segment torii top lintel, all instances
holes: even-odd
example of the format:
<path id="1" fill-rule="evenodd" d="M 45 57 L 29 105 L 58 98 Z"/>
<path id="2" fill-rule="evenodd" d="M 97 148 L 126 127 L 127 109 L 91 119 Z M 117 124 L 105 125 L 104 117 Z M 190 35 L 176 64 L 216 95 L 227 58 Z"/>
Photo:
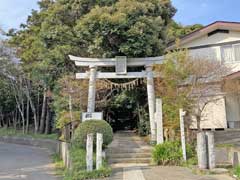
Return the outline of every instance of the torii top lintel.
<path id="1" fill-rule="evenodd" d="M 125 56 L 118 56 L 115 58 L 92 58 L 78 57 L 70 55 L 69 56 L 70 60 L 75 61 L 76 66 L 88 67 L 89 66 L 107 67 L 116 66 L 117 59 L 120 58 L 125 58 L 123 57 Z M 162 64 L 164 59 L 163 55 L 158 57 L 154 57 L 136 58 L 127 58 L 125 57 L 127 59 L 127 66 L 136 66 L 148 66 L 156 64 Z"/>

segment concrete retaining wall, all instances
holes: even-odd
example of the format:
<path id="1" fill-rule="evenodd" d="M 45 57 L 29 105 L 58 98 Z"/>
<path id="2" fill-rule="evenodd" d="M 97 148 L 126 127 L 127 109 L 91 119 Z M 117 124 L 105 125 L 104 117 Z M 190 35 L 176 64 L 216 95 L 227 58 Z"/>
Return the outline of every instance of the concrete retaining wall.
<path id="1" fill-rule="evenodd" d="M 236 147 L 222 147 L 220 148 L 216 148 L 216 163 L 219 164 L 232 164 L 234 166 L 237 164 L 235 163 L 240 164 L 240 148 Z M 234 152 L 235 154 L 235 159 L 234 156 Z"/>

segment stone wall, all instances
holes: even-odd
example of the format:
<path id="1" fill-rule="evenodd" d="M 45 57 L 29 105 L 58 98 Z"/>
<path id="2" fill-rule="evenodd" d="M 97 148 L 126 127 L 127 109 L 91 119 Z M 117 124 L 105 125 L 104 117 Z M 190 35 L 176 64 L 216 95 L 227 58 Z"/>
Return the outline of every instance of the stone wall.
<path id="1" fill-rule="evenodd" d="M 68 167 L 66 168 L 71 169 L 72 165 L 71 167 L 72 162 L 71 164 L 70 152 L 70 148 L 71 144 L 66 142 L 60 141 L 59 140 L 58 148 L 58 152 L 60 156 L 64 163 L 65 167 Z"/>
<path id="2" fill-rule="evenodd" d="M 222 165 L 226 164 L 230 164 L 234 166 L 240 164 L 239 158 L 240 156 L 240 148 L 238 147 L 223 147 L 219 148 L 216 148 L 216 163 L 218 164 L 222 164 Z"/>

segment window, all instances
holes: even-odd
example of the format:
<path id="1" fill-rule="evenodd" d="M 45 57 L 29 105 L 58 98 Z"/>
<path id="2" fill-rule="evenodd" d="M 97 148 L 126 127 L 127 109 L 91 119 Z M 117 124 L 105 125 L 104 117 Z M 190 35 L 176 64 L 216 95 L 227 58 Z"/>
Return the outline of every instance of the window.
<path id="1" fill-rule="evenodd" d="M 237 45 L 233 45 L 234 49 L 235 59 L 235 61 L 240 61 L 240 44 L 235 44 Z"/>
<path id="2" fill-rule="evenodd" d="M 240 61 L 240 44 L 236 44 L 232 45 L 226 45 L 221 47 L 222 61 L 225 62 L 231 62 Z"/>

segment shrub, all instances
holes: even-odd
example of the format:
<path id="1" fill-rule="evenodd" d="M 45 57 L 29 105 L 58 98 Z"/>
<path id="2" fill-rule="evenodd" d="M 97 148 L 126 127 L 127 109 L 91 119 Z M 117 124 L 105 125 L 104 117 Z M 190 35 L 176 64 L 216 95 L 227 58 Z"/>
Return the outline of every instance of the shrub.
<path id="1" fill-rule="evenodd" d="M 85 149 L 75 148 L 77 147 L 72 147 L 70 151 L 70 155 L 72 164 L 72 168 L 69 170 L 67 172 L 64 176 L 64 180 L 78 180 L 93 179 L 97 179 L 106 177 L 110 176 L 112 171 L 110 167 L 107 166 L 107 164 L 105 160 L 103 160 L 103 165 L 101 169 L 97 170 L 96 169 L 95 170 L 96 166 L 93 171 L 89 172 L 86 171 L 86 153 Z M 94 155 L 93 164 L 95 165 L 96 163 L 95 153 Z"/>
<path id="2" fill-rule="evenodd" d="M 165 142 L 162 144 L 156 145 L 154 148 L 152 153 L 153 161 L 159 165 L 179 165 L 182 163 L 183 157 L 182 159 L 182 154 L 181 143 L 178 141 L 174 141 L 172 142 Z M 186 148 L 187 152 L 187 156 L 188 158 L 192 158 L 195 154 L 194 148 L 192 146 L 188 145 L 187 146 Z"/>
<path id="3" fill-rule="evenodd" d="M 85 171 L 81 171 L 73 173 L 71 177 L 71 180 L 81 180 L 92 179 L 96 179 L 108 177 L 110 176 L 112 171 L 111 172 L 111 168 L 101 168 L 103 169 L 96 170 L 90 171 L 92 172 Z"/>
<path id="4" fill-rule="evenodd" d="M 93 133 L 94 135 L 94 144 L 96 144 L 96 133 L 102 133 L 103 135 L 103 146 L 105 147 L 112 142 L 113 136 L 113 131 L 111 127 L 106 121 L 102 120 L 89 120 L 80 124 L 78 128 L 76 130 L 74 134 L 73 141 L 73 145 L 80 148 L 85 148 L 86 146 L 87 133 L 88 134 Z"/>
<path id="5" fill-rule="evenodd" d="M 138 130 L 138 134 L 141 136 L 146 136 L 150 134 L 150 122 L 148 116 L 148 114 L 144 108 L 141 108 L 138 110 L 139 112 L 140 117 L 139 115 Z"/>

